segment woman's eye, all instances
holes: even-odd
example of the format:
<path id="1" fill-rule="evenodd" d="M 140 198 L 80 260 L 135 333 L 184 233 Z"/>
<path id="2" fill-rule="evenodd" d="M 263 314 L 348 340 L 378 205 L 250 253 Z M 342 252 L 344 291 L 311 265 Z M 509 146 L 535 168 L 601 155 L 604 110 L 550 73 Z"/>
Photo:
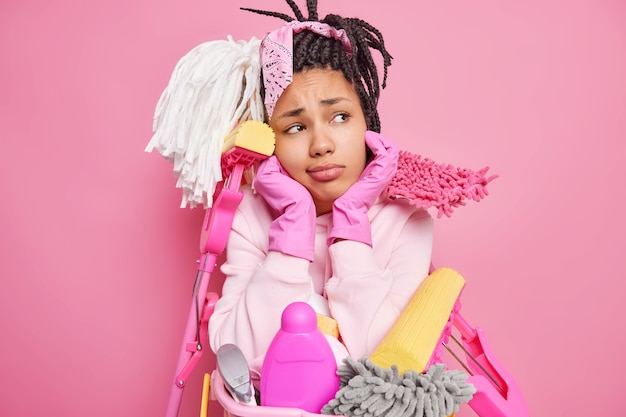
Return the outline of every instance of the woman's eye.
<path id="1" fill-rule="evenodd" d="M 333 117 L 333 121 L 338 123 L 342 123 L 348 120 L 349 116 L 347 113 L 341 113 L 339 114 L 338 114 Z"/>
<path id="2" fill-rule="evenodd" d="M 290 134 L 294 134 L 304 130 L 304 127 L 301 125 L 294 125 L 292 126 L 291 126 L 285 130 L 285 133 Z"/>

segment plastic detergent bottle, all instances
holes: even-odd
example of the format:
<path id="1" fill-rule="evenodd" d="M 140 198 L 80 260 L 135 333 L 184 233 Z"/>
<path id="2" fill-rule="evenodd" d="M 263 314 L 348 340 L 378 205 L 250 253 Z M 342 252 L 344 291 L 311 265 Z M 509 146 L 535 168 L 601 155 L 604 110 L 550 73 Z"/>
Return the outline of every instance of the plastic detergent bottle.
<path id="1" fill-rule="evenodd" d="M 262 366 L 261 377 L 261 405 L 280 407 L 296 407 L 312 413 L 320 413 L 321 409 L 333 398 L 339 389 L 339 378 L 336 373 L 337 363 L 329 344 L 322 332 L 317 328 L 317 317 L 313 308 L 305 302 L 294 302 L 286 307 L 282 314 L 280 328 L 269 347 Z"/>

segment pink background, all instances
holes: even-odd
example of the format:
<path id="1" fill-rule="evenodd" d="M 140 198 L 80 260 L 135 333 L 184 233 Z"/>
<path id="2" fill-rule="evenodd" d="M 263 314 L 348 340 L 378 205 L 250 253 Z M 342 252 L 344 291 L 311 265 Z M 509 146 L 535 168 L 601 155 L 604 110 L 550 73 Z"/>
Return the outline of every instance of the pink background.
<path id="1" fill-rule="evenodd" d="M 163 416 L 189 304 L 203 211 L 179 208 L 180 190 L 175 188 L 171 165 L 158 155 L 145 153 L 155 104 L 177 61 L 193 46 L 231 34 L 237 39 L 260 37 L 280 21 L 237 10 L 241 5 L 290 12 L 283 0 L 247 1 L 157 1 L 3 0 L 0 4 L 0 86 L 1 166 L 0 337 L 0 416 Z M 320 0 L 320 13 L 357 14 L 380 28 L 395 59 L 381 103 L 383 133 L 407 149 L 440 161 L 477 169 L 486 166 L 500 177 L 489 186 L 490 196 L 437 221 L 436 264 L 457 268 L 469 282 L 463 297 L 465 317 L 484 329 L 495 352 L 524 390 L 532 416 L 622 415 L 625 340 L 622 304 L 625 289 L 624 171 L 622 167 L 626 129 L 626 8 L 620 0 L 445 1 L 343 1 Z M 185 392 L 181 416 L 197 416 L 202 369 L 198 369 Z M 465 406 L 459 416 L 475 415 Z M 207 358 L 201 367 L 214 369 Z"/>

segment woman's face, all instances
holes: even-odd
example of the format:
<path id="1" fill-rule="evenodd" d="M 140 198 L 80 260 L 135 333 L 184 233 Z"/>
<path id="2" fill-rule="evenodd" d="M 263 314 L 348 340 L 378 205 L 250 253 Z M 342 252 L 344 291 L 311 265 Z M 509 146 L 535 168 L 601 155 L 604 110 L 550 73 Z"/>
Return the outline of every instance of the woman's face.
<path id="1" fill-rule="evenodd" d="M 340 196 L 357 181 L 366 164 L 366 150 L 365 139 L 366 123 L 359 99 L 353 86 L 348 82 L 340 71 L 324 69 L 312 69 L 294 74 L 292 83 L 287 87 L 277 102 L 271 119 L 269 123 L 276 135 L 275 155 L 289 175 L 304 186 L 311 193 L 318 215 L 331 211 L 334 200 Z"/>

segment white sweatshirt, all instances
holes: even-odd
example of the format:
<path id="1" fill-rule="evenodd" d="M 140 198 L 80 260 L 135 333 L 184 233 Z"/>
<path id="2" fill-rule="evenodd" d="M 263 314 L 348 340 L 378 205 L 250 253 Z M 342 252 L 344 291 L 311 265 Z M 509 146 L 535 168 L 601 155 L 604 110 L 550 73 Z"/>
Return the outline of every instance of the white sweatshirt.
<path id="1" fill-rule="evenodd" d="M 209 339 L 213 350 L 226 343 L 232 343 L 238 346 L 244 354 L 252 370 L 260 373 L 265 353 L 280 325 L 281 314 L 286 306 L 295 301 L 309 301 L 313 290 L 327 300 L 330 315 L 337 321 L 343 343 L 352 357 L 357 358 L 371 354 L 393 324 L 420 284 L 428 274 L 431 260 L 433 233 L 433 221 L 428 212 L 400 200 L 379 199 L 368 212 L 371 223 L 373 247 L 355 241 L 340 241 L 328 247 L 326 243 L 332 220 L 332 213 L 317 217 L 314 262 L 268 250 L 268 231 L 273 218 L 271 210 L 262 197 L 252 192 L 249 186 L 243 186 L 244 197 L 236 213 L 226 250 L 226 261 L 220 269 L 226 276 L 221 296 L 209 321 Z"/>

